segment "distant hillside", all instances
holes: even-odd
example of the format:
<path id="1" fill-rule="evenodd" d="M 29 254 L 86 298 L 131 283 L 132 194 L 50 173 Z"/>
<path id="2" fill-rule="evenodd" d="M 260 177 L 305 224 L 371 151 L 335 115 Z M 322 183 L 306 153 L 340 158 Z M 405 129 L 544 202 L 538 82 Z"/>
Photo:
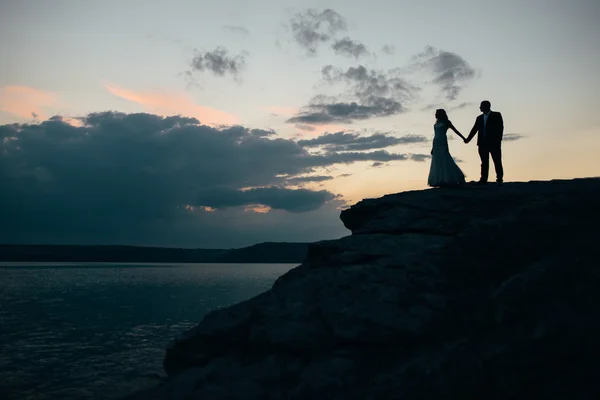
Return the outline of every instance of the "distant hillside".
<path id="1" fill-rule="evenodd" d="M 266 242 L 243 248 L 230 250 L 221 255 L 216 258 L 216 262 L 229 263 L 292 263 L 296 262 L 301 263 L 306 256 L 309 243 L 286 243 Z"/>
<path id="2" fill-rule="evenodd" d="M 185 263 L 301 263 L 306 255 L 309 243 L 263 243 L 240 249 L 192 249 L 128 246 L 87 246 L 65 245 L 0 245 L 0 261 L 24 262 L 28 261 L 35 262 L 160 262 Z"/>

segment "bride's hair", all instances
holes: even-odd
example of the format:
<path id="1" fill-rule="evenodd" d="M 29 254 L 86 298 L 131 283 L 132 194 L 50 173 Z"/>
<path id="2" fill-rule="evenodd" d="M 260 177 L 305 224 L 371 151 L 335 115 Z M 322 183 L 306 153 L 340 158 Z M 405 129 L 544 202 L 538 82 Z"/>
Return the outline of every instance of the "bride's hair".
<path id="1" fill-rule="evenodd" d="M 447 122 L 449 119 L 447 114 L 445 110 L 443 109 L 437 109 L 435 115 L 438 120 Z"/>

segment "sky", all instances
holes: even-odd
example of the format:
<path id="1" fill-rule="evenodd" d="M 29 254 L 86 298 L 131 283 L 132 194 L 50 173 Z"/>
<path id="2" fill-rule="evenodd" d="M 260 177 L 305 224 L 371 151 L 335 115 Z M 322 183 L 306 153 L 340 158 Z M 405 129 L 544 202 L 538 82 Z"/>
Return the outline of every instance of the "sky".
<path id="1" fill-rule="evenodd" d="M 231 248 L 267 241 L 313 241 L 338 238 L 349 234 L 339 219 L 340 211 L 365 198 L 427 187 L 435 108 L 444 108 L 459 131 L 467 136 L 479 112 L 479 101 L 488 100 L 504 117 L 503 159 L 506 182 L 600 176 L 600 116 L 596 102 L 600 86 L 600 3 L 596 0 L 480 0 L 358 1 L 222 0 L 218 2 L 182 0 L 158 1 L 0 0 L 0 244 L 115 244 L 176 247 Z M 449 149 L 470 181 L 479 179 L 479 160 L 475 140 L 466 145 L 455 135 Z"/>

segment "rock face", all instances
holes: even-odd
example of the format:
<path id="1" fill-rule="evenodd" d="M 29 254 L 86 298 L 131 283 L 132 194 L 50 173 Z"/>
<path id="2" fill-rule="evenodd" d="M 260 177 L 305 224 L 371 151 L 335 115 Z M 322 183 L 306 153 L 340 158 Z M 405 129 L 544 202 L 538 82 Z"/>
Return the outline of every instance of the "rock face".
<path id="1" fill-rule="evenodd" d="M 163 385 L 138 395 L 146 399 L 406 399 L 600 399 L 600 178 L 565 181 L 509 183 L 501 187 L 468 185 L 460 189 L 437 189 L 402 193 L 362 201 L 341 213 L 341 220 L 353 234 L 343 239 L 313 243 L 303 264 L 280 277 L 269 291 L 234 306 L 213 311 L 167 349 L 164 366 L 169 378 Z"/>

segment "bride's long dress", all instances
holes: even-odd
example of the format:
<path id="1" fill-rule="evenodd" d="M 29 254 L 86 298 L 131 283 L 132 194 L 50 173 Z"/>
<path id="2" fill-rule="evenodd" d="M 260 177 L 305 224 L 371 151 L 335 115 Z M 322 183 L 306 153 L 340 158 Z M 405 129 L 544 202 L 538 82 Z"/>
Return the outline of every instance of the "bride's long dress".
<path id="1" fill-rule="evenodd" d="M 432 154 L 430 171 L 428 179 L 428 185 L 432 187 L 449 186 L 459 185 L 465 183 L 465 176 L 450 154 L 448 144 L 446 133 L 448 129 L 448 123 L 439 120 L 434 126 L 433 154 Z"/>

